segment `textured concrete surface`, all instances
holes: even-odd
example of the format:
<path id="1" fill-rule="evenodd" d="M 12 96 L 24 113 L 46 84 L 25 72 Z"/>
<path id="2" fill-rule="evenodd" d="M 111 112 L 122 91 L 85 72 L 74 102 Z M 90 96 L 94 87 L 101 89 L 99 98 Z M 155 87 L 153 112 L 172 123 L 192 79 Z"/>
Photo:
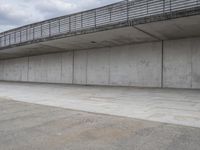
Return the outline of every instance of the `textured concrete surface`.
<path id="1" fill-rule="evenodd" d="M 106 48 L 87 50 L 77 51 L 73 51 L 62 53 L 49 54 L 29 57 L 5 60 L 0 62 L 1 66 L 3 65 L 3 69 L 0 72 L 0 79 L 10 81 L 27 81 L 36 82 L 59 83 L 71 83 L 78 84 L 101 85 L 119 85 L 140 86 L 161 87 L 161 42 L 153 42 L 151 43 L 140 44 L 134 45 L 129 45 L 117 47 Z M 25 75 L 26 80 L 22 80 Z"/>
<path id="2" fill-rule="evenodd" d="M 89 85 L 104 85 L 127 86 L 150 87 L 162 87 L 179 88 L 191 88 L 200 89 L 200 38 L 189 38 L 187 39 L 171 40 L 160 42 L 155 42 L 135 44 L 113 47 L 77 51 L 77 50 L 61 53 L 50 54 L 13 59 L 3 60 L 0 61 L 0 80 L 15 81 L 28 81 L 35 82 L 58 83 L 67 83 Z"/>
<path id="3" fill-rule="evenodd" d="M 171 19 L 164 21 L 148 23 L 146 24 L 136 25 L 137 28 L 153 36 L 159 38 L 157 39 L 166 40 L 178 39 L 182 38 L 199 37 L 200 35 L 200 23 L 199 18 L 200 20 L 200 15 L 193 15 L 195 16 L 177 18 L 175 19 Z"/>
<path id="4" fill-rule="evenodd" d="M 200 43 L 199 38 L 194 38 L 190 39 L 191 38 L 187 39 L 175 40 L 165 41 L 164 44 L 163 66 L 164 64 L 163 72 L 164 70 L 163 77 L 164 81 L 163 83 L 164 87 L 186 88 L 196 88 L 200 89 Z"/>
<path id="5" fill-rule="evenodd" d="M 25 103 L 1 99 L 0 100 L 0 150 L 199 150 L 200 144 L 200 129 L 196 128 L 153 122 L 112 116 L 95 114 L 52 107 Z"/>
<path id="6" fill-rule="evenodd" d="M 170 89 L 162 89 L 140 88 L 123 87 L 85 86 L 66 85 L 44 84 L 18 83 L 0 82 L 0 98 L 3 98 L 32 103 L 59 107 L 85 111 L 90 112 L 100 113 L 135 118 L 153 121 L 183 125 L 195 127 L 200 127 L 200 90 L 192 90 Z"/>

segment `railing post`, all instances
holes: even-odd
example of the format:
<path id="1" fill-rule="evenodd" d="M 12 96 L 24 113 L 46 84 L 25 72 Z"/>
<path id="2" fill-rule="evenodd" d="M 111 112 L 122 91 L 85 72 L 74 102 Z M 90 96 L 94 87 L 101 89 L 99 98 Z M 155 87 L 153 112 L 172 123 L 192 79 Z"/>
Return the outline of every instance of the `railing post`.
<path id="1" fill-rule="evenodd" d="M 9 35 L 9 45 L 11 45 L 11 32 Z"/>
<path id="2" fill-rule="evenodd" d="M 69 16 L 69 32 L 71 32 L 71 16 Z"/>
<path id="3" fill-rule="evenodd" d="M 51 35 L 51 23 L 49 21 L 49 38 Z"/>
<path id="4" fill-rule="evenodd" d="M 5 32 L 3 35 L 3 45 L 5 46 L 6 45 L 5 36 Z"/>
<path id="5" fill-rule="evenodd" d="M 41 37 L 41 39 L 43 35 L 42 30 L 42 24 L 40 25 L 41 35 L 40 33 Z"/>
<path id="6" fill-rule="evenodd" d="M 81 30 L 83 27 L 83 13 L 81 13 Z"/>
<path id="7" fill-rule="evenodd" d="M 163 13 L 165 13 L 165 0 L 163 0 Z"/>
<path id="8" fill-rule="evenodd" d="M 129 20 L 129 1 L 128 0 L 126 1 L 127 5 L 127 23 Z"/>
<path id="9" fill-rule="evenodd" d="M 75 19 L 74 26 L 76 27 L 74 27 L 76 32 L 77 28 L 77 15 L 75 15 Z"/>
<path id="10" fill-rule="evenodd" d="M 16 45 L 16 32 L 14 32 L 14 42 Z"/>
<path id="11" fill-rule="evenodd" d="M 59 29 L 59 34 L 61 31 L 60 26 L 61 22 L 60 24 L 60 18 L 58 21 L 59 27 L 58 31 Z"/>
<path id="12" fill-rule="evenodd" d="M 170 1 L 170 13 L 172 8 L 171 5 L 171 0 Z"/>
<path id="13" fill-rule="evenodd" d="M 149 11 L 148 10 L 148 6 L 149 8 L 148 3 L 149 1 L 148 0 L 146 1 L 147 3 L 147 16 Z"/>
<path id="14" fill-rule="evenodd" d="M 26 41 L 28 41 L 28 28 L 26 28 Z"/>
<path id="15" fill-rule="evenodd" d="M 107 10 L 109 10 L 110 22 L 112 21 L 112 8 L 111 7 Z"/>
<path id="16" fill-rule="evenodd" d="M 33 41 L 35 38 L 35 27 L 33 27 Z"/>
<path id="17" fill-rule="evenodd" d="M 97 21 L 97 13 L 95 9 L 95 15 L 94 22 L 95 20 L 94 24 L 95 22 L 95 29 L 97 27 L 97 23 L 96 25 Z"/>
<path id="18" fill-rule="evenodd" d="M 0 37 L 0 47 L 2 47 L 2 37 Z"/>
<path id="19" fill-rule="evenodd" d="M 21 29 L 20 31 L 20 44 L 22 40 L 21 33 Z"/>

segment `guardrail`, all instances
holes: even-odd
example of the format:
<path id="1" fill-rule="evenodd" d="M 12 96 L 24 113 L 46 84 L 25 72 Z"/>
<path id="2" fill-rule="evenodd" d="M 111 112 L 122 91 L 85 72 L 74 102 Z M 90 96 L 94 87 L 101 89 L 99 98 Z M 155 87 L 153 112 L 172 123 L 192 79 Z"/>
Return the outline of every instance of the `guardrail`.
<path id="1" fill-rule="evenodd" d="M 74 14 L 60 17 L 28 25 L 18 28 L 1 33 L 0 34 L 0 48 L 12 45 L 39 39 L 55 36 L 55 35 L 68 34 L 79 31 L 92 28 L 98 28 L 102 26 L 115 24 L 122 22 L 136 19 L 149 16 L 177 11 L 200 6 L 200 0 L 133 0 L 131 1 L 129 0 L 124 1 L 113 4 L 95 9 Z"/>

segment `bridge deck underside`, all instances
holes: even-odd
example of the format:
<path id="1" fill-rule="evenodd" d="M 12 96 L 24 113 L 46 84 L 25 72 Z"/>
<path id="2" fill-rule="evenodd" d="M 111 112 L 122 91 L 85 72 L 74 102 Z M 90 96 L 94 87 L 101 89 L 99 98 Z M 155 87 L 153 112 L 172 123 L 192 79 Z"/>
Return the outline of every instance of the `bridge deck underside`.
<path id="1" fill-rule="evenodd" d="M 88 49 L 106 47 L 110 47 L 114 46 L 130 44 L 135 43 L 140 43 L 156 41 L 167 40 L 200 36 L 200 15 L 194 15 L 196 16 L 185 17 L 174 19 L 149 23 L 136 25 L 108 30 L 91 33 L 63 38 L 35 43 L 19 46 L 14 47 L 6 49 L 2 49 L 0 52 L 0 59 L 28 56 L 49 53 L 65 51 L 76 50 Z"/>

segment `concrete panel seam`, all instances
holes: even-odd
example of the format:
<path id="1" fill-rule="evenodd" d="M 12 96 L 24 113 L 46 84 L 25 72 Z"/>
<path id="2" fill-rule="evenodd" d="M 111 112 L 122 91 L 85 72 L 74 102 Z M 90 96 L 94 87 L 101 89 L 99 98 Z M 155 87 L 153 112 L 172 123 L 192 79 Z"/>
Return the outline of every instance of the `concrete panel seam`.
<path id="1" fill-rule="evenodd" d="M 86 86 L 88 83 L 88 51 L 87 49 L 86 58 Z"/>
<path id="2" fill-rule="evenodd" d="M 29 62 L 30 64 L 29 60 L 30 62 L 29 58 L 30 60 L 29 55 L 27 59 L 28 59 L 27 62 L 28 60 L 27 65 L 28 69 L 27 70 L 27 81 L 29 81 L 29 72 L 30 66 Z"/>
<path id="3" fill-rule="evenodd" d="M 74 69 L 74 61 L 75 57 L 74 59 L 75 55 L 74 57 L 75 53 L 73 49 L 72 56 L 73 54 L 72 59 L 72 84 L 74 84 L 74 74 L 75 76 Z"/>
<path id="4" fill-rule="evenodd" d="M 111 85 L 111 49 L 109 47 L 109 69 L 108 80 L 108 84 Z"/>
<path id="5" fill-rule="evenodd" d="M 191 57 L 191 85 L 190 85 L 192 89 L 193 87 L 193 48 L 192 48 L 191 48 L 190 52 L 191 51 L 190 53 Z M 189 47 L 192 47 L 192 44 L 191 42 L 191 46 Z"/>
<path id="6" fill-rule="evenodd" d="M 163 88 L 163 83 L 164 85 L 163 81 L 164 83 L 164 76 L 163 78 L 164 74 L 164 42 L 162 39 L 162 45 L 161 52 L 162 50 L 161 55 L 161 88 Z"/>
<path id="7" fill-rule="evenodd" d="M 61 83 L 63 80 L 62 76 L 63 72 L 63 64 L 62 66 L 63 60 L 63 53 L 61 53 L 61 64 L 60 68 L 61 66 L 60 79 Z"/>

